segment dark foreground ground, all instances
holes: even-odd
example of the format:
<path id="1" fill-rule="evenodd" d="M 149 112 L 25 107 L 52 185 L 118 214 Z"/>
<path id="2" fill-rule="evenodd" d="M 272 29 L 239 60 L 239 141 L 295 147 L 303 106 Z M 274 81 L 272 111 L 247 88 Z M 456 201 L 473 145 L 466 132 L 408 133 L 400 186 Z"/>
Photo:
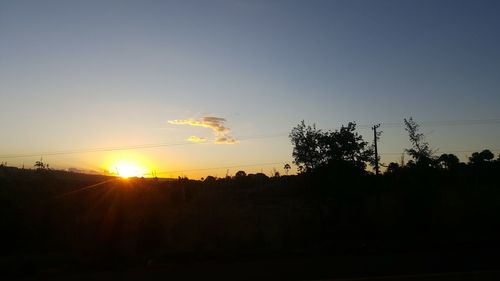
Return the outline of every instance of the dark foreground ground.
<path id="1" fill-rule="evenodd" d="M 488 280 L 499 280 L 500 276 L 500 272 L 496 271 L 483 271 L 479 272 L 454 272 L 430 274 L 415 274 L 392 276 L 379 276 L 355 278 L 338 278 L 316 279 L 310 279 L 306 277 L 304 280 L 316 280 L 349 281 L 374 281 L 378 280 L 399 281 L 452 281 L 462 281 L 475 280 L 479 281 Z M 118 278 L 122 280 L 163 280 L 168 279 L 172 280 L 177 278 L 176 276 L 172 276 L 173 278 L 161 272 L 145 272 L 138 271 L 130 273 L 124 273 L 116 274 L 104 273 L 88 275 L 62 277 L 60 280 L 83 280 L 106 280 Z M 269 276 L 265 277 L 253 275 L 254 278 L 247 278 L 250 280 L 294 280 L 294 278 L 288 278 L 281 276 Z M 226 275 L 223 275 L 221 279 L 219 276 L 202 276 L 200 275 L 193 279 L 202 280 L 224 280 Z M 243 273 L 236 273 L 235 275 L 226 278 L 232 280 L 246 280 L 248 279 L 240 279 L 239 274 Z M 179 280 L 187 280 L 183 277 L 179 277 Z"/>
<path id="2" fill-rule="evenodd" d="M 40 171 L 0 168 L 0 273 L 10 278 L 29 278 L 37 280 L 260 280 L 500 280 L 500 183 L 498 179 L 500 168 L 492 165 L 485 168 L 471 167 L 462 171 L 424 170 L 407 170 L 381 177 L 333 172 L 324 175 L 273 177 L 258 175 L 219 179 L 159 181 L 151 179 L 121 179 L 48 170 Z"/>
<path id="3" fill-rule="evenodd" d="M 483 252 L 453 253 L 422 253 L 418 254 L 382 256 L 378 255 L 329 257 L 325 256 L 305 256 L 297 255 L 266 257 L 209 257 L 193 259 L 191 258 L 167 261 L 155 261 L 151 260 L 145 265 L 130 267 L 107 269 L 86 268 L 76 267 L 69 262 L 62 262 L 62 257 L 24 257 L 20 260 L 3 260 L 2 268 L 7 269 L 8 276 L 38 279 L 63 280 L 215 280 L 500 280 L 500 271 L 498 266 L 500 262 L 500 255 L 488 250 Z M 26 267 L 24 272 L 18 270 L 8 273 L 10 269 L 17 266 L 22 266 Z"/>

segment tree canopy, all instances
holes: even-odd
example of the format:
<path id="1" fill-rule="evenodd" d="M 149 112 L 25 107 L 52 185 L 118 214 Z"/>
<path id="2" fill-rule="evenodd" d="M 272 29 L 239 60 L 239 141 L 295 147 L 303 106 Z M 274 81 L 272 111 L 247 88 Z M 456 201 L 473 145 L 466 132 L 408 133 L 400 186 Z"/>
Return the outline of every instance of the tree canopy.
<path id="1" fill-rule="evenodd" d="M 490 150 L 486 149 L 480 152 L 474 152 L 470 158 L 469 156 L 469 160 L 471 164 L 478 164 L 486 162 L 488 162 L 494 159 L 494 155 Z"/>
<path id="2" fill-rule="evenodd" d="M 363 138 L 356 131 L 356 123 L 350 121 L 347 126 L 342 125 L 340 129 L 333 131 L 323 131 L 316 128 L 315 124 L 307 126 L 303 120 L 297 126 L 293 128 L 290 134 L 290 138 L 293 145 L 293 151 L 294 163 L 299 166 L 302 166 L 304 171 L 308 172 L 323 166 L 335 163 L 346 163 L 360 169 L 366 169 L 366 162 L 370 162 L 373 155 L 373 150 Z"/>

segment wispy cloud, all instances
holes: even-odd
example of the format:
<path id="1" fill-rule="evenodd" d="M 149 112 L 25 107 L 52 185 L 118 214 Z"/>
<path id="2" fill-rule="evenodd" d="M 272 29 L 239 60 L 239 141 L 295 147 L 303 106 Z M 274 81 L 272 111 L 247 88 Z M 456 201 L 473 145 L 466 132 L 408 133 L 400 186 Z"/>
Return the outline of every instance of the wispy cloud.
<path id="1" fill-rule="evenodd" d="M 206 142 L 208 139 L 209 138 L 194 136 L 190 136 L 187 140 L 191 142 L 202 143 L 202 142 Z"/>
<path id="2" fill-rule="evenodd" d="M 169 120 L 168 123 L 178 125 L 186 125 L 203 127 L 211 129 L 213 133 L 215 138 L 213 143 L 220 144 L 234 144 L 238 142 L 234 137 L 230 136 L 230 132 L 231 130 L 224 125 L 226 119 L 219 117 L 208 116 L 197 119 L 171 120 Z M 208 140 L 205 138 L 194 136 L 192 136 L 187 139 L 193 142 L 203 142 Z"/>
<path id="3" fill-rule="evenodd" d="M 219 144 L 234 144 L 238 143 L 238 140 L 232 137 L 219 137 L 215 139 L 214 143 Z"/>

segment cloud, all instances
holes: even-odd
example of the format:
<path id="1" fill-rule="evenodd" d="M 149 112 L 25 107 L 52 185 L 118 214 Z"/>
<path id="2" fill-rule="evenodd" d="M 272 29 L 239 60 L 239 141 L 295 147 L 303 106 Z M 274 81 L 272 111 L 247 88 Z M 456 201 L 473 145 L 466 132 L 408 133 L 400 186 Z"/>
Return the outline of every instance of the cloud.
<path id="1" fill-rule="evenodd" d="M 239 141 L 232 137 L 219 137 L 215 139 L 214 143 L 219 144 L 235 144 Z"/>
<path id="2" fill-rule="evenodd" d="M 202 127 L 211 129 L 213 133 L 215 138 L 213 143 L 220 144 L 233 144 L 238 143 L 238 140 L 229 135 L 231 130 L 224 125 L 226 118 L 209 116 L 196 119 L 172 120 L 168 120 L 168 123 L 178 125 L 186 125 Z M 187 139 L 193 142 L 203 142 L 209 139 L 201 137 L 192 136 Z"/>
<path id="3" fill-rule="evenodd" d="M 202 143 L 202 142 L 206 142 L 208 139 L 209 138 L 194 136 L 190 136 L 187 140 L 191 142 Z"/>

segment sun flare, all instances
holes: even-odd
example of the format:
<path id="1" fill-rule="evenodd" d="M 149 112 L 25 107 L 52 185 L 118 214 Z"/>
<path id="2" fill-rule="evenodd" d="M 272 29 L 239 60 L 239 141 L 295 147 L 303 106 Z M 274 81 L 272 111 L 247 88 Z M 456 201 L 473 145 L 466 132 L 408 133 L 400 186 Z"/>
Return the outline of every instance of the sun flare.
<path id="1" fill-rule="evenodd" d="M 143 177 L 144 176 L 146 172 L 145 168 L 144 168 L 139 165 L 135 163 L 131 162 L 120 161 L 115 164 L 113 168 L 115 173 L 120 177 L 123 178 L 139 177 Z"/>

